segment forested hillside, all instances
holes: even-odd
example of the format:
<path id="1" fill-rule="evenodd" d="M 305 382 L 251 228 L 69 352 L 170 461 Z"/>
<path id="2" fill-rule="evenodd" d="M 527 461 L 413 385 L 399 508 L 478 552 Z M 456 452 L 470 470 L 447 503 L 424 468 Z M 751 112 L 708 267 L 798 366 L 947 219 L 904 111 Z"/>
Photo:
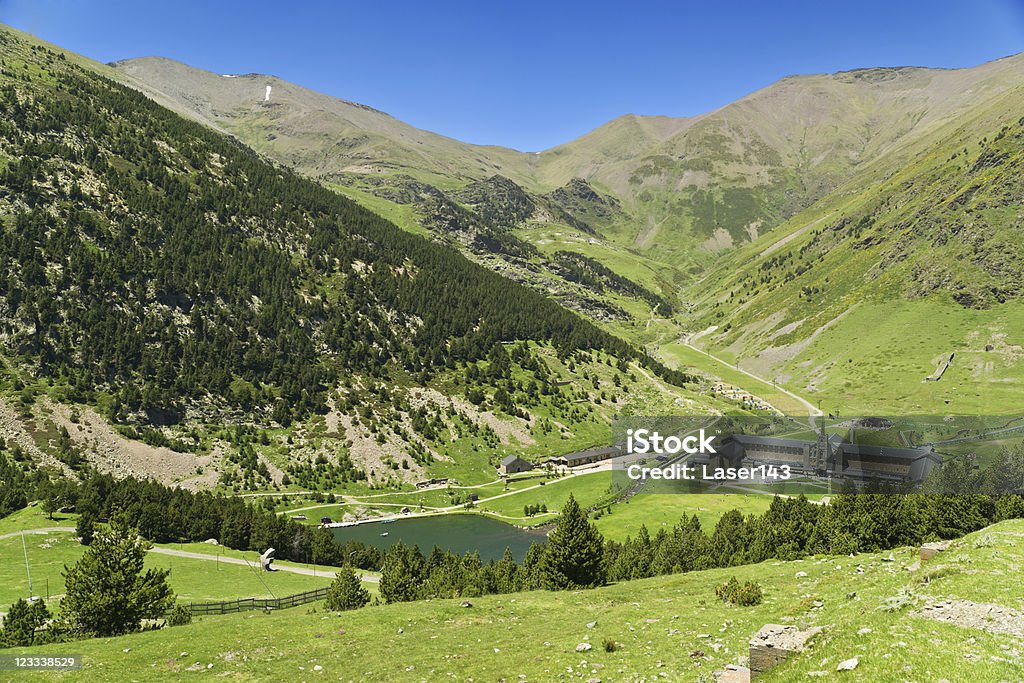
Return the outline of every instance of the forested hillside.
<path id="1" fill-rule="evenodd" d="M 1019 137 L 1024 58 L 1019 54 L 963 69 L 887 67 L 787 77 L 714 111 L 689 118 L 624 115 L 571 142 L 541 152 L 527 154 L 433 138 L 380 112 L 368 111 L 269 76 L 253 74 L 229 78 L 158 58 L 115 63 L 117 76 L 185 113 L 226 131 L 397 221 L 402 227 L 457 246 L 490 269 L 531 286 L 670 362 L 697 363 L 713 374 L 722 370 L 676 345 L 686 338 L 745 371 L 852 412 L 999 412 L 1024 401 L 1020 372 L 1020 236 Z M 435 152 L 432 163 L 416 162 L 417 135 Z M 924 382 L 952 355 L 955 359 L 944 381 Z M 282 92 L 263 102 L 264 84 Z"/>
<path id="2" fill-rule="evenodd" d="M 572 404 L 545 358 L 582 361 L 606 356 L 622 377 L 635 360 L 678 385 L 685 379 L 544 297 L 466 260 L 458 252 L 407 233 L 342 196 L 263 160 L 247 148 L 69 60 L 65 55 L 3 31 L 0 35 L 0 211 L 4 238 L 0 241 L 0 336 L 11 388 L 16 391 L 37 379 L 61 389 L 60 400 L 99 406 L 111 420 L 147 426 L 216 418 L 283 426 L 338 406 L 354 415 L 359 407 L 372 433 L 379 413 L 408 444 L 399 418 L 448 427 L 458 415 L 440 416 L 400 398 L 404 389 L 442 381 L 442 390 L 530 422 L 526 409 L 545 400 Z M 348 399 L 333 393 L 342 384 Z"/>

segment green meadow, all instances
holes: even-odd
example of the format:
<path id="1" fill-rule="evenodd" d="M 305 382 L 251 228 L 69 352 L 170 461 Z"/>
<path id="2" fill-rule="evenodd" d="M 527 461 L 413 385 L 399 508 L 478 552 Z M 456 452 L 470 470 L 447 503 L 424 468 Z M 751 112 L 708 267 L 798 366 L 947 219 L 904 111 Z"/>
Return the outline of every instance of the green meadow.
<path id="1" fill-rule="evenodd" d="M 588 591 L 522 593 L 475 598 L 467 609 L 456 599 L 368 607 L 335 615 L 310 606 L 267 613 L 254 612 L 202 618 L 188 626 L 74 643 L 72 649 L 83 656 L 83 670 L 56 674 L 39 673 L 36 678 L 89 681 L 116 676 L 124 680 L 149 681 L 199 671 L 249 680 L 307 680 L 321 677 L 344 681 L 501 680 L 710 680 L 711 673 L 746 656 L 748 639 L 765 623 L 823 627 L 806 652 L 790 659 L 761 679 L 768 681 L 807 681 L 809 676 L 835 677 L 838 663 L 857 656 L 858 668 L 841 673 L 843 681 L 948 680 L 1016 680 L 1020 678 L 1019 641 L 1009 635 L 922 618 L 919 608 L 949 597 L 1019 607 L 1019 590 L 1013 582 L 994 580 L 1024 563 L 1020 542 L 1024 523 L 1011 520 L 961 539 L 921 569 L 908 571 L 919 559 L 916 547 L 852 557 L 820 557 L 690 573 L 622 583 Z M 715 598 L 714 587 L 733 577 L 761 584 L 765 601 L 754 607 L 734 607 Z M 32 654 L 68 653 L 69 644 L 30 648 Z"/>
<path id="2" fill-rule="evenodd" d="M 744 390 L 763 399 L 785 414 L 793 416 L 805 416 L 809 413 L 807 407 L 769 382 L 761 380 L 741 372 L 734 367 L 682 344 L 672 343 L 660 346 L 659 353 L 673 366 L 694 368 L 703 373 L 722 380 L 725 383 Z M 720 357 L 724 360 L 730 360 L 724 352 Z"/>
<path id="3" fill-rule="evenodd" d="M 321 567 L 317 577 L 285 571 L 267 572 L 260 569 L 257 554 L 205 546 L 211 559 L 205 560 L 172 556 L 149 552 L 146 559 L 146 567 L 170 569 L 169 582 L 181 602 L 229 600 L 250 597 L 280 597 L 329 584 L 334 575 Z M 26 532 L 24 548 L 21 535 L 0 540 L 0 555 L 6 559 L 0 566 L 0 612 L 19 598 L 27 598 L 32 594 L 47 597 L 54 603 L 64 592 L 63 568 L 74 564 L 85 551 L 71 532 L 52 532 L 44 534 Z M 203 552 L 202 544 L 175 544 L 160 547 L 193 552 Z M 247 566 L 216 561 L 220 557 L 245 557 L 251 564 Z M 32 583 L 31 594 L 25 563 L 26 554 Z M 292 563 L 278 563 L 282 567 Z"/>

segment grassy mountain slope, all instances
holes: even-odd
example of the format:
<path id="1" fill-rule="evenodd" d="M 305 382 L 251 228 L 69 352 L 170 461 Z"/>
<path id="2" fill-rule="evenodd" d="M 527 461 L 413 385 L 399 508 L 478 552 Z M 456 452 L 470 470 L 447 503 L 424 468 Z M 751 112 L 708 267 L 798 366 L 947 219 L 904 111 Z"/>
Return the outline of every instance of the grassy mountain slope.
<path id="1" fill-rule="evenodd" d="M 889 154 L 930 131 L 1024 81 L 1024 60 L 1019 55 L 970 69 L 946 70 L 915 68 L 869 69 L 826 75 L 789 77 L 693 121 L 679 122 L 680 131 L 647 147 L 644 151 L 610 161 L 604 158 L 604 147 L 621 134 L 623 126 L 609 127 L 545 153 L 554 157 L 571 157 L 576 163 L 561 164 L 557 173 L 543 175 L 554 166 L 542 154 L 538 171 L 548 183 L 564 182 L 567 175 L 579 175 L 623 198 L 637 219 L 632 240 L 643 249 L 679 251 L 696 243 L 716 252 L 764 233 L 834 189 L 866 163 Z M 651 140 L 630 127 L 636 141 Z"/>
<path id="2" fill-rule="evenodd" d="M 1024 122 L 1018 116 L 1024 89 L 1017 86 L 914 143 L 907 163 L 883 173 L 885 158 L 774 233 L 736 252 L 710 271 L 701 288 L 704 296 L 695 329 L 713 327 L 698 343 L 763 374 L 776 376 L 800 391 L 821 391 L 836 407 L 845 402 L 852 410 L 877 402 L 912 411 L 945 410 L 1000 413 L 1024 406 L 1024 379 L 1018 371 L 1024 320 L 1020 282 L 1024 279 L 1021 212 L 1024 198 L 1020 167 L 1024 164 Z M 956 354 L 947 374 L 938 381 L 925 381 L 950 354 Z"/>
<path id="3" fill-rule="evenodd" d="M 488 156 L 490 148 L 471 148 L 485 166 L 470 166 L 449 147 L 431 152 L 431 168 L 396 148 L 382 152 L 404 165 L 355 169 L 358 153 L 324 149 L 321 137 L 306 138 L 310 112 L 359 110 L 344 121 L 398 137 L 395 119 L 281 83 L 278 115 L 290 121 L 263 150 L 329 182 L 330 186 L 410 230 L 458 248 L 482 265 L 556 299 L 613 331 L 652 348 L 676 341 L 682 327 L 694 332 L 717 326 L 698 344 L 801 393 L 817 394 L 838 409 L 933 411 L 951 406 L 972 412 L 1020 402 L 1014 335 L 1019 328 L 1014 286 L 1019 231 L 1012 217 L 1017 201 L 1006 149 L 980 149 L 1018 117 L 1024 58 L 1017 55 L 969 69 L 892 68 L 788 78 L 714 112 L 691 119 L 625 116 L 571 143 L 534 155 Z M 247 129 L 267 105 L 253 83 L 202 72 L 163 59 L 123 61 L 111 72 L 259 148 L 262 144 Z M 944 382 L 922 383 L 944 356 L 960 351 Z M 973 194 L 964 182 L 980 185 L 979 201 L 960 212 L 947 206 L 950 197 Z M 983 208 L 981 226 L 943 237 L 950 221 L 969 221 Z M 674 316 L 659 312 L 659 299 L 676 309 Z"/>
<path id="4" fill-rule="evenodd" d="M 1018 119 L 1024 81 L 1024 56 L 1016 55 L 968 69 L 882 68 L 786 78 L 718 110 L 691 119 L 626 115 L 564 145 L 533 155 L 491 159 L 522 193 L 516 209 L 477 167 L 436 180 L 449 200 L 474 213 L 480 224 L 537 250 L 526 262 L 483 254 L 480 263 L 552 295 L 611 329 L 652 348 L 675 341 L 682 330 L 718 329 L 698 342 L 722 357 L 801 393 L 816 394 L 835 409 L 936 411 L 951 406 L 982 413 L 1021 403 L 1015 336 L 1020 328 L 1015 286 L 1020 236 L 1013 217 L 1019 202 L 1011 182 L 1015 162 L 1002 156 L 1015 139 L 1008 136 L 982 160 L 983 137 L 990 140 Z M 383 167 L 377 175 L 342 173 L 339 189 L 369 206 L 401 217 L 406 228 L 439 235 L 430 210 L 398 198 L 403 182 Z M 591 258 L 688 313 L 665 317 L 627 290 L 614 294 L 581 287 L 558 270 L 559 251 Z M 922 383 L 944 356 L 961 353 L 943 382 Z M 158 87 L 161 75 L 142 62 L 131 73 L 135 79 Z M 953 197 L 978 193 L 975 202 L 961 211 Z M 965 225 L 966 235 L 949 228 L 950 221 Z"/>
<path id="5" fill-rule="evenodd" d="M 3 365 L 3 435 L 20 442 L 30 456 L 50 454 L 72 469 L 87 460 L 109 461 L 90 434 L 106 427 L 101 415 L 117 424 L 107 444 L 123 455 L 123 436 L 153 446 L 144 475 L 193 477 L 238 489 L 284 483 L 287 477 L 306 486 L 415 479 L 434 469 L 470 477 L 490 477 L 500 444 L 543 452 L 602 442 L 613 413 L 641 409 L 650 395 L 639 375 L 655 371 L 678 385 L 682 381 L 624 343 L 535 292 L 468 261 L 455 251 L 407 233 L 338 194 L 266 161 L 220 133 L 176 115 L 139 93 L 105 78 L 103 70 L 8 30 L 0 35 L 0 230 L 0 301 Z M 672 400 L 685 394 L 679 386 L 654 400 Z M 95 416 L 72 404 L 96 407 Z"/>
<path id="6" fill-rule="evenodd" d="M 538 680 L 712 680 L 712 672 L 743 660 L 749 638 L 766 623 L 824 627 L 807 652 L 791 658 L 761 680 L 804 681 L 811 675 L 841 676 L 845 680 L 1016 680 L 1021 666 L 1020 640 L 1003 630 L 1021 627 L 1008 616 L 970 619 L 971 604 L 1021 610 L 1019 594 L 1004 578 L 1020 563 L 1024 524 L 1009 520 L 966 537 L 916 571 L 906 571 L 917 559 L 917 548 L 851 557 L 826 557 L 690 573 L 618 584 L 596 590 L 558 593 L 538 592 L 476 598 L 464 609 L 456 599 L 373 607 L 342 614 L 311 614 L 302 608 L 267 614 L 248 613 L 206 618 L 192 625 L 122 637 L 75 643 L 85 662 L 83 671 L 60 674 L 61 680 L 93 680 L 114 670 L 134 680 L 155 680 L 189 670 L 257 678 L 289 678 L 324 675 L 341 680 Z M 715 598 L 714 587 L 733 577 L 760 582 L 766 599 L 757 607 L 734 607 Z M 950 598 L 949 621 L 924 616 L 937 611 L 921 609 Z M 838 663 L 857 656 L 857 668 L 836 675 Z M 32 653 L 65 653 L 67 646 L 32 647 Z M 576 652 L 579 643 L 590 643 L 592 650 Z M 617 644 L 612 652 L 604 648 L 606 640 Z"/>
<path id="7" fill-rule="evenodd" d="M 157 56 L 116 62 L 112 65 L 122 76 L 139 85 L 164 104 L 236 136 L 255 149 L 308 175 L 329 175 L 344 172 L 400 172 L 443 183 L 458 179 L 480 178 L 503 172 L 510 163 L 519 164 L 521 153 L 498 147 L 473 146 L 413 127 L 371 107 L 326 96 L 271 76 L 257 74 L 219 75 Z M 268 85 L 272 90 L 265 100 Z"/>

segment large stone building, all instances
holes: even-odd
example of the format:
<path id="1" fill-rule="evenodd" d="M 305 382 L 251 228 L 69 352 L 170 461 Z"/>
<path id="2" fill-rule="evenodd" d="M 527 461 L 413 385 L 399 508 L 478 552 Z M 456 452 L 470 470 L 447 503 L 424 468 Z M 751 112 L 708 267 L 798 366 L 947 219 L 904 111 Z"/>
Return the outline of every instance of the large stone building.
<path id="1" fill-rule="evenodd" d="M 708 459 L 712 465 L 728 467 L 748 466 L 762 464 L 788 465 L 794 473 L 843 478 L 922 482 L 934 466 L 941 465 L 942 458 L 930 448 L 903 448 L 852 443 L 835 434 L 826 437 L 823 433 L 815 440 L 806 440 L 744 435 L 734 435 L 724 439 L 717 455 Z"/>
<path id="2" fill-rule="evenodd" d="M 502 459 L 498 468 L 499 474 L 502 476 L 529 471 L 535 468 L 534 463 L 522 459 L 513 455 L 509 455 Z"/>
<path id="3" fill-rule="evenodd" d="M 548 462 L 552 465 L 566 467 L 577 467 L 583 465 L 592 464 L 613 458 L 624 454 L 624 449 L 620 446 L 614 445 L 591 449 L 549 458 Z"/>

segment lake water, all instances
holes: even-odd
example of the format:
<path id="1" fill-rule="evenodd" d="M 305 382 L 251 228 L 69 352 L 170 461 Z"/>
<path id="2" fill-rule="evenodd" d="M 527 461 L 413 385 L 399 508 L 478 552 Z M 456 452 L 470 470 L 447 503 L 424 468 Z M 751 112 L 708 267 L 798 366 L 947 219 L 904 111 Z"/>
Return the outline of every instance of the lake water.
<path id="1" fill-rule="evenodd" d="M 340 542 L 356 540 L 383 550 L 400 541 L 410 546 L 418 545 L 425 556 L 436 546 L 460 554 L 476 550 L 484 562 L 501 558 L 506 547 L 510 548 L 515 559 L 521 563 L 531 543 L 546 541 L 546 534 L 541 531 L 522 529 L 481 515 L 469 514 L 451 514 L 439 516 L 403 519 L 390 523 L 375 522 L 331 529 Z M 381 536 L 385 531 L 389 535 Z"/>

